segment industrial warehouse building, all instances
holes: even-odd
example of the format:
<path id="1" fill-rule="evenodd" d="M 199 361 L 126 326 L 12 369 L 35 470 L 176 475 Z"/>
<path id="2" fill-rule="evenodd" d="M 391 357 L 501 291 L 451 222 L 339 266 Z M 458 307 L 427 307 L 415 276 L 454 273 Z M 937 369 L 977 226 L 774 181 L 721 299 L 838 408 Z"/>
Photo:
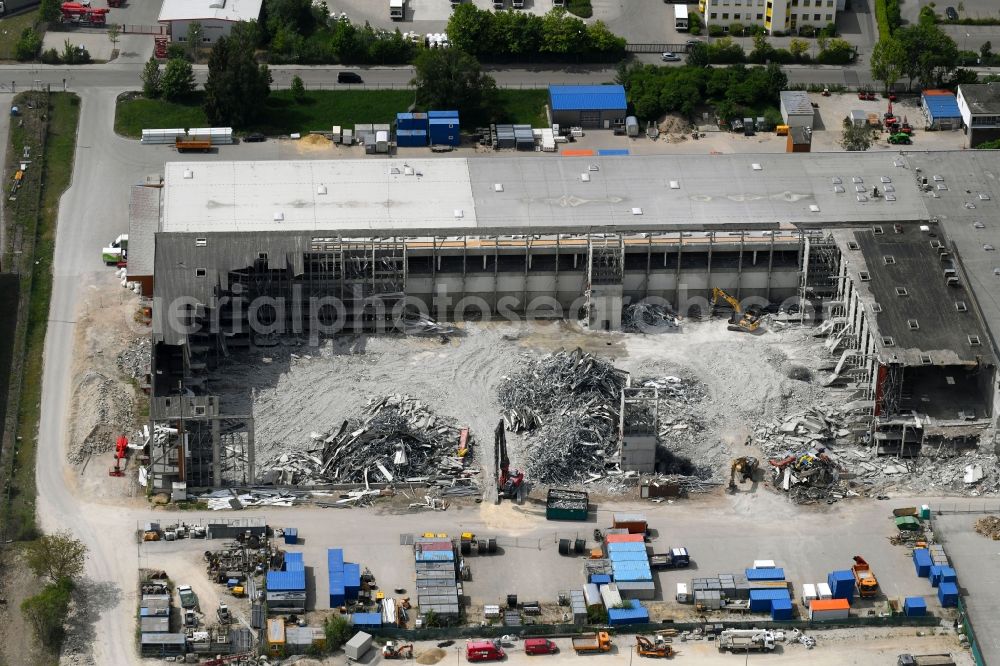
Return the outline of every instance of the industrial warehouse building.
<path id="1" fill-rule="evenodd" d="M 624 125 L 627 114 L 627 104 L 624 87 L 619 85 L 553 85 L 549 87 L 551 123 L 566 127 L 600 128 L 607 129 L 616 126 Z"/>
<path id="2" fill-rule="evenodd" d="M 837 375 L 851 375 L 863 390 L 859 407 L 888 450 L 930 437 L 949 438 L 991 422 L 996 413 L 995 340 L 1000 304 L 974 293 L 978 285 L 993 285 L 997 269 L 976 234 L 973 218 L 993 224 L 991 210 L 1000 193 L 988 179 L 970 174 L 996 172 L 1000 161 L 989 155 L 935 153 L 934 157 L 869 154 L 596 157 L 572 161 L 560 157 L 272 162 L 192 162 L 167 164 L 158 207 L 146 202 L 132 221 L 130 265 L 155 266 L 149 284 L 155 297 L 152 423 L 185 432 L 186 442 L 165 435 L 153 449 L 151 472 L 156 489 L 182 479 L 192 488 L 254 482 L 252 417 L 227 413 L 204 389 L 203 369 L 214 367 L 229 351 L 269 346 L 286 330 L 309 336 L 379 329 L 413 306 L 439 320 L 492 317 L 508 312 L 553 317 L 582 317 L 593 330 L 614 330 L 620 325 L 622 308 L 629 300 L 662 299 L 680 309 L 706 307 L 712 287 L 802 312 L 819 305 L 841 358 Z M 648 467 L 648 441 L 650 428 L 624 431 L 623 466 Z M 951 396 L 918 430 L 913 415 L 922 413 L 925 396 Z M 977 197 L 978 209 L 966 207 L 966 189 Z M 637 393 L 622 397 L 626 405 L 648 399 Z"/>
<path id="3" fill-rule="evenodd" d="M 1000 139 L 1000 84 L 992 83 L 985 84 L 963 84 L 959 86 L 956 96 L 957 103 L 967 137 L 967 146 L 973 148 L 985 142 Z"/>
<path id="4" fill-rule="evenodd" d="M 804 91 L 785 90 L 780 92 L 780 110 L 784 124 L 790 127 L 813 127 L 815 123 L 815 110 L 810 101 L 808 93 Z"/>
<path id="5" fill-rule="evenodd" d="M 189 24 L 198 23 L 202 27 L 202 41 L 206 44 L 211 44 L 223 36 L 228 36 L 236 23 L 243 21 L 257 21 L 260 17 L 264 0 L 164 0 L 157 21 L 168 29 L 171 41 L 183 43 L 187 40 Z"/>

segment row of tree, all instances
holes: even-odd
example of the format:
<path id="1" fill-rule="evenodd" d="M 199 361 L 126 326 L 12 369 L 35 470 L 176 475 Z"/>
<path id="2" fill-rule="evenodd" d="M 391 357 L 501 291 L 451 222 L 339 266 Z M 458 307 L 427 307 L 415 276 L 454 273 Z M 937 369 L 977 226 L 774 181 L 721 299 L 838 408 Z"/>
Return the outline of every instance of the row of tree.
<path id="1" fill-rule="evenodd" d="M 65 633 L 65 627 L 73 591 L 84 567 L 87 551 L 86 546 L 67 532 L 45 535 L 27 544 L 25 548 L 25 561 L 28 567 L 43 583 L 38 593 L 23 600 L 20 609 L 40 644 L 53 653 L 58 655 Z"/>
<path id="2" fill-rule="evenodd" d="M 708 43 L 702 42 L 692 46 L 688 53 L 688 64 L 699 66 L 706 66 L 710 64 L 733 64 L 747 62 L 757 64 L 783 64 L 816 62 L 822 64 L 848 64 L 855 59 L 854 46 L 840 38 L 829 39 L 822 36 L 815 41 L 819 50 L 815 58 L 810 55 L 810 42 L 795 37 L 791 40 L 787 49 L 773 47 L 762 33 L 753 37 L 754 49 L 748 54 L 730 37 L 720 38 Z"/>
<path id="3" fill-rule="evenodd" d="M 482 61 L 502 62 L 509 61 L 561 60 L 568 61 L 616 61 L 625 56 L 627 41 L 611 32 L 603 22 L 599 21 L 589 25 L 558 7 L 542 16 L 521 12 L 480 10 L 473 3 L 462 3 L 455 8 L 447 25 L 447 33 L 452 44 Z"/>
<path id="4" fill-rule="evenodd" d="M 746 67 L 740 64 L 724 68 L 707 68 L 692 66 L 674 67 L 635 64 L 621 67 L 617 79 L 626 88 L 636 116 L 643 120 L 659 118 L 667 113 L 677 113 L 692 119 L 701 107 L 709 104 L 713 105 L 717 116 L 724 121 L 749 115 L 758 116 L 757 109 L 777 106 L 780 92 L 787 86 L 787 78 L 778 65 L 772 64 L 765 67 Z"/>
<path id="5" fill-rule="evenodd" d="M 291 24 L 281 24 L 272 32 L 268 45 L 271 62 L 312 64 L 333 63 L 389 65 L 411 63 L 419 46 L 398 30 L 390 31 L 374 28 L 367 23 L 363 26 L 352 24 L 348 19 L 337 19 L 308 35 L 304 35 Z"/>

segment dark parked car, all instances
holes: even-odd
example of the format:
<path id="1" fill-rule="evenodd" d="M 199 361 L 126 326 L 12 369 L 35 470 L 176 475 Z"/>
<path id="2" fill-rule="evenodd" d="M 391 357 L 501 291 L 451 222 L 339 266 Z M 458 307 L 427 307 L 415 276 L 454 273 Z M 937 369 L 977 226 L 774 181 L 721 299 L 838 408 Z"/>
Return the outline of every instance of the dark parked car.
<path id="1" fill-rule="evenodd" d="M 264 134 L 257 132 L 246 135 L 244 139 L 245 142 L 263 142 L 267 139 Z"/>
<path id="2" fill-rule="evenodd" d="M 945 13 L 947 19 L 953 21 L 958 20 L 959 16 L 955 8 L 950 6 L 946 8 Z"/>
<path id="3" fill-rule="evenodd" d="M 363 82 L 362 78 L 358 73 L 342 71 L 338 73 L 338 83 L 353 83 L 358 84 Z"/>

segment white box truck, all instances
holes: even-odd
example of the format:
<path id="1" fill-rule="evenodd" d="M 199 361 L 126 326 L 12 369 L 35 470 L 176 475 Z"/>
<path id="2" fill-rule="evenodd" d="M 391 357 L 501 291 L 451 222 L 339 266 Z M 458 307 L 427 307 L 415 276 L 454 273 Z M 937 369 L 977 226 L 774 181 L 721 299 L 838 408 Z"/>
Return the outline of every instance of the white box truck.
<path id="1" fill-rule="evenodd" d="M 687 4 L 674 4 L 675 20 L 675 29 L 679 31 L 687 31 L 689 28 L 689 18 Z"/>
<path id="2" fill-rule="evenodd" d="M 405 6 L 406 0 L 389 0 L 389 15 L 392 20 L 397 21 L 405 19 Z"/>

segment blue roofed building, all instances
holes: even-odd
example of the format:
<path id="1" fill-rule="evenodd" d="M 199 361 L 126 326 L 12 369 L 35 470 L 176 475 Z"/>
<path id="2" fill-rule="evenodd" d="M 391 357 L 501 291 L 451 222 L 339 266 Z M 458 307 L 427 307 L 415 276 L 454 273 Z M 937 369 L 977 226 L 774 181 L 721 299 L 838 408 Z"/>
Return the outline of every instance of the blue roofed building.
<path id="1" fill-rule="evenodd" d="M 600 128 L 609 129 L 615 125 L 623 125 L 627 114 L 627 105 L 625 91 L 622 85 L 553 85 L 549 87 L 550 98 L 549 103 L 552 123 L 567 127 Z"/>

